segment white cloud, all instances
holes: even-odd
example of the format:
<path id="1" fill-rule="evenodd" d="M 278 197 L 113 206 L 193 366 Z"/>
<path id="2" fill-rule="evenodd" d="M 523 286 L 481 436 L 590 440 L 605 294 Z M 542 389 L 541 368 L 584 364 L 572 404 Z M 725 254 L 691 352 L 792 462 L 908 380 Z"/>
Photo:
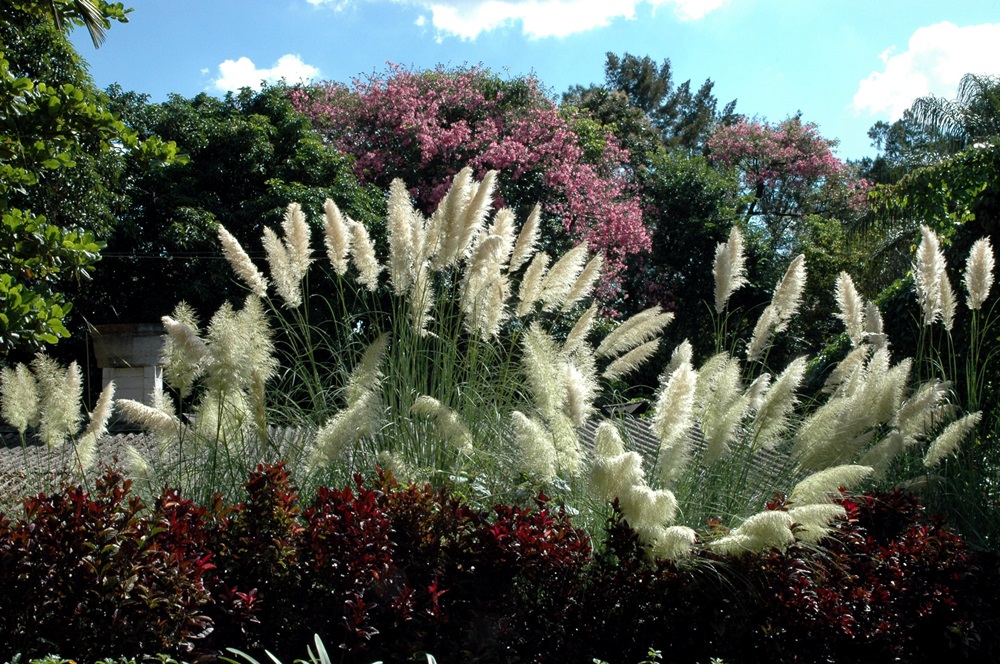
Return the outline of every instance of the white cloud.
<path id="1" fill-rule="evenodd" d="M 953 99 L 961 77 L 967 73 L 1000 75 L 1000 23 L 959 27 L 948 21 L 917 29 L 910 38 L 907 50 L 897 53 L 895 47 L 888 49 L 881 54 L 883 65 L 882 71 L 874 71 L 860 83 L 853 100 L 854 109 L 876 115 L 886 116 L 892 120 L 898 119 L 916 98 L 932 94 Z"/>
<path id="2" fill-rule="evenodd" d="M 275 82 L 283 79 L 290 83 L 304 82 L 317 77 L 320 73 L 319 69 L 303 62 L 299 56 L 291 54 L 287 54 L 280 57 L 276 63 L 270 68 L 258 68 L 248 57 L 241 57 L 236 60 L 226 60 L 218 66 L 219 76 L 213 83 L 214 87 L 221 91 L 237 91 L 245 86 L 255 90 L 260 89 L 262 81 Z"/>
<path id="3" fill-rule="evenodd" d="M 388 0 L 396 4 L 409 4 L 429 13 L 431 23 L 440 35 L 454 36 L 471 41 L 483 33 L 520 23 L 522 32 L 529 38 L 561 37 L 609 25 L 612 20 L 621 18 L 634 20 L 637 6 L 645 4 L 655 9 L 662 6 L 671 7 L 678 18 L 685 21 L 698 20 L 726 4 L 731 0 Z M 350 0 L 308 0 L 311 4 L 332 6 L 338 10 L 344 9 Z"/>

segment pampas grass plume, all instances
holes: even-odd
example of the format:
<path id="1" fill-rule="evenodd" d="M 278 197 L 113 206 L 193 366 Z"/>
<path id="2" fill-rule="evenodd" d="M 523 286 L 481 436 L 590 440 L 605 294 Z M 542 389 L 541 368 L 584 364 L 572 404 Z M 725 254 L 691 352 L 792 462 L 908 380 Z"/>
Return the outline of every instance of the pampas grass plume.
<path id="1" fill-rule="evenodd" d="M 420 395 L 410 408 L 410 413 L 430 419 L 441 437 L 452 446 L 461 451 L 470 451 L 472 447 L 472 435 L 468 428 L 457 413 L 432 397 L 425 395 Z"/>
<path id="2" fill-rule="evenodd" d="M 650 553 L 654 559 L 676 561 L 689 556 L 694 548 L 697 537 L 696 531 L 687 526 L 670 526 L 657 533 L 657 536 L 650 546 Z"/>
<path id="3" fill-rule="evenodd" d="M 931 325 L 941 316 L 941 289 L 940 276 L 945 268 L 945 259 L 940 247 L 938 236 L 925 225 L 921 225 L 922 240 L 918 247 L 914 269 L 914 283 L 919 304 L 923 313 L 923 325 Z"/>
<path id="4" fill-rule="evenodd" d="M 932 468 L 947 456 L 957 451 L 958 447 L 965 438 L 978 427 L 982 417 L 982 412 L 978 411 L 967 415 L 949 424 L 928 448 L 923 461 L 925 467 Z"/>
<path id="5" fill-rule="evenodd" d="M 743 236 L 738 227 L 734 226 L 731 230 L 728 242 L 717 244 L 713 272 L 715 282 L 716 312 L 721 314 L 725 308 L 732 293 L 746 283 L 745 268 L 745 260 L 743 250 Z"/>
<path id="6" fill-rule="evenodd" d="M 327 251 L 327 255 L 336 273 L 341 276 L 345 274 L 348 268 L 347 258 L 349 254 L 351 245 L 351 234 L 342 214 L 336 204 L 329 198 L 324 203 L 324 243 Z"/>
<path id="7" fill-rule="evenodd" d="M 610 381 L 615 380 L 636 371 L 658 351 L 660 343 L 660 339 L 653 339 L 631 350 L 615 360 L 604 370 L 603 375 L 604 379 Z"/>
<path id="8" fill-rule="evenodd" d="M 298 281 L 304 278 L 312 261 L 311 255 L 312 251 L 310 246 L 311 232 L 301 207 L 298 203 L 290 203 L 287 208 L 282 225 L 285 244 L 289 259 L 290 265 Z"/>
<path id="9" fill-rule="evenodd" d="M 27 366 L 19 363 L 15 368 L 5 367 L 0 371 L 0 413 L 7 422 L 19 431 L 22 436 L 28 428 L 38 426 L 40 401 L 37 382 L 35 377 Z"/>
<path id="10" fill-rule="evenodd" d="M 278 293 L 288 308 L 295 308 L 301 305 L 302 301 L 300 286 L 300 277 L 296 271 L 293 258 L 287 247 L 270 227 L 265 227 L 263 233 L 263 244 L 270 269 L 271 276 L 274 281 Z"/>
<path id="11" fill-rule="evenodd" d="M 589 333 L 594 320 L 597 314 L 598 308 L 597 304 L 592 304 L 580 317 L 567 335 L 562 347 L 562 353 L 565 355 L 572 355 L 581 345 L 585 343 L 586 338 Z"/>
<path id="12" fill-rule="evenodd" d="M 583 242 L 568 251 L 551 266 L 545 278 L 540 297 L 545 311 L 554 311 L 564 302 L 580 275 L 587 255 L 587 243 Z"/>
<path id="13" fill-rule="evenodd" d="M 377 260 L 373 244 L 366 229 L 362 224 L 352 221 L 350 227 L 353 248 L 352 259 L 359 273 L 357 281 L 364 286 L 371 292 L 375 291 L 378 285 L 378 278 L 382 269 Z"/>
<path id="14" fill-rule="evenodd" d="M 523 225 L 516 240 L 509 262 L 509 269 L 511 273 L 515 272 L 530 259 L 534 251 L 539 233 L 540 206 L 536 204 Z"/>
<path id="15" fill-rule="evenodd" d="M 530 418 L 519 411 L 512 411 L 512 421 L 515 437 L 522 450 L 522 468 L 526 471 L 538 475 L 542 480 L 547 482 L 553 480 L 556 476 L 556 454 L 551 435 L 545 428 L 543 424 L 534 418 Z"/>
<path id="16" fill-rule="evenodd" d="M 388 203 L 388 216 L 387 221 L 390 255 L 388 267 L 393 290 L 397 296 L 406 293 L 413 281 L 415 255 L 413 224 L 414 212 L 409 194 L 402 180 L 396 178 L 391 182 Z"/>
<path id="17" fill-rule="evenodd" d="M 563 313 L 569 311 L 576 303 L 590 295 L 596 282 L 600 276 L 600 272 L 603 265 L 603 256 L 600 254 L 595 254 L 586 265 L 570 289 L 563 302 L 562 309 Z"/>
<path id="18" fill-rule="evenodd" d="M 967 261 L 964 282 L 968 294 L 967 305 L 971 310 L 980 310 L 988 296 L 994 280 L 994 274 L 995 261 L 992 247 L 989 238 L 982 238 L 974 242 Z"/>
<path id="19" fill-rule="evenodd" d="M 674 313 L 665 313 L 657 305 L 633 315 L 605 337 L 595 352 L 596 357 L 614 357 L 626 352 L 643 344 L 655 337 L 673 320 Z"/>
<path id="20" fill-rule="evenodd" d="M 781 279 L 776 286 L 772 299 L 772 303 L 775 307 L 777 323 L 776 332 L 783 331 L 791 317 L 795 315 L 801 303 L 803 291 L 805 287 L 807 271 L 804 254 L 799 254 L 792 261 Z"/>
<path id="21" fill-rule="evenodd" d="M 941 316 L 945 328 L 950 331 L 953 329 L 954 321 L 957 305 L 957 299 L 946 271 L 943 265 L 939 276 Z"/>
<path id="22" fill-rule="evenodd" d="M 863 342 L 865 325 L 864 318 L 865 309 L 863 300 L 859 294 L 850 275 L 846 272 L 841 272 L 836 283 L 835 295 L 839 310 L 835 315 L 844 322 L 852 346 L 858 347 Z"/>
<path id="23" fill-rule="evenodd" d="M 532 311 L 534 305 L 540 298 L 545 281 L 545 277 L 550 257 L 543 252 L 535 255 L 522 277 L 518 296 L 520 301 L 516 311 L 518 316 L 525 316 Z"/>
<path id="24" fill-rule="evenodd" d="M 218 235 L 225 257 L 236 274 L 253 293 L 259 297 L 265 297 L 268 285 L 267 281 L 254 265 L 251 260 L 238 241 L 220 224 L 218 230 Z"/>
<path id="25" fill-rule="evenodd" d="M 798 483 L 793 489 L 788 500 L 788 504 L 797 506 L 828 502 L 839 496 L 841 487 L 849 490 L 873 474 L 873 470 L 870 466 L 854 465 L 839 465 L 813 473 Z"/>

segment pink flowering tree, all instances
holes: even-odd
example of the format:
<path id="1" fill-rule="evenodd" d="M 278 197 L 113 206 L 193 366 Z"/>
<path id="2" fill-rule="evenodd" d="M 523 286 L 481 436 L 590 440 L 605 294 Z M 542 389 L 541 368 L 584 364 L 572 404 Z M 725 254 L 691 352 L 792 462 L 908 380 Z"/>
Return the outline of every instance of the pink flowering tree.
<path id="1" fill-rule="evenodd" d="M 741 181 L 747 203 L 745 218 L 748 228 L 759 233 L 772 255 L 787 253 L 794 243 L 794 238 L 802 220 L 811 215 L 832 219 L 848 220 L 863 212 L 867 204 L 868 182 L 857 176 L 853 168 L 832 153 L 838 142 L 822 137 L 814 123 L 803 123 L 798 115 L 776 124 L 744 119 L 729 125 L 720 125 L 707 142 L 711 160 L 717 165 L 735 169 Z"/>
<path id="2" fill-rule="evenodd" d="M 626 153 L 609 134 L 585 141 L 574 130 L 575 116 L 563 117 L 532 77 L 505 80 L 481 68 L 414 72 L 392 65 L 386 73 L 354 81 L 350 86 L 331 82 L 289 91 L 294 104 L 336 148 L 355 157 L 355 172 L 361 182 L 386 187 L 397 176 L 406 182 L 418 206 L 426 213 L 434 209 L 447 190 L 454 175 L 467 164 L 473 167 L 478 178 L 491 168 L 500 171 L 499 204 L 513 208 L 524 218 L 534 203 L 541 203 L 547 222 L 545 240 L 557 250 L 582 239 L 605 256 L 605 279 L 599 290 L 607 306 L 620 296 L 619 276 L 629 256 L 649 249 L 650 243 L 637 194 L 632 189 Z"/>

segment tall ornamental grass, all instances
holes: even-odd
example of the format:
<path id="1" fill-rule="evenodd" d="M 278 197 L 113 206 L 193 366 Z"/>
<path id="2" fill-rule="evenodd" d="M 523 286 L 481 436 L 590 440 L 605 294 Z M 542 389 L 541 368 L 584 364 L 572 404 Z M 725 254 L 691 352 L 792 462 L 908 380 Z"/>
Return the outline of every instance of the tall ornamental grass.
<path id="1" fill-rule="evenodd" d="M 660 376 L 650 426 L 659 444 L 655 455 L 643 454 L 624 426 L 598 409 L 627 377 L 656 354 L 673 315 L 654 306 L 627 319 L 602 338 L 593 331 L 601 311 L 591 295 L 603 261 L 582 243 L 558 257 L 536 250 L 541 221 L 537 207 L 519 226 L 512 211 L 492 208 L 495 172 L 478 181 L 465 168 L 430 218 L 416 210 L 403 183 L 397 180 L 388 191 L 387 251 L 379 251 L 367 229 L 327 201 L 322 218 L 325 261 L 313 249 L 312 228 L 297 204 L 290 205 L 279 234 L 268 228 L 262 240 L 267 259 L 266 275 L 223 227 L 218 231 L 225 255 L 249 292 L 241 307 L 223 306 L 203 328 L 184 304 L 168 318 L 163 374 L 173 393 L 156 395 L 153 407 L 119 399 L 118 412 L 142 426 L 161 443 L 153 458 L 131 451 L 131 470 L 155 494 L 164 483 L 181 488 L 198 499 L 220 491 L 232 500 L 249 470 L 259 462 L 287 461 L 304 489 L 345 484 L 353 473 L 370 474 L 378 465 L 402 480 L 446 486 L 477 503 L 524 502 L 541 491 L 563 502 L 592 533 L 617 508 L 654 558 L 684 559 L 695 546 L 736 555 L 819 540 L 845 511 L 835 501 L 843 488 L 851 489 L 884 475 L 899 456 L 919 449 L 928 468 L 949 457 L 982 416 L 950 403 L 948 385 L 936 376 L 917 380 L 911 359 L 894 359 L 876 306 L 860 297 L 847 273 L 837 281 L 838 317 L 844 324 L 852 348 L 829 373 L 820 399 L 802 398 L 808 357 L 772 368 L 768 351 L 799 309 L 808 272 L 803 256 L 794 258 L 746 340 L 731 338 L 729 299 L 746 281 L 742 234 L 736 227 L 714 253 L 716 354 L 699 362 L 686 340 L 676 345 Z M 991 276 L 971 276 L 977 302 L 985 301 Z M 766 508 L 777 492 L 784 496 L 783 509 Z M 329 290 L 311 292 L 310 283 L 331 283 Z"/>

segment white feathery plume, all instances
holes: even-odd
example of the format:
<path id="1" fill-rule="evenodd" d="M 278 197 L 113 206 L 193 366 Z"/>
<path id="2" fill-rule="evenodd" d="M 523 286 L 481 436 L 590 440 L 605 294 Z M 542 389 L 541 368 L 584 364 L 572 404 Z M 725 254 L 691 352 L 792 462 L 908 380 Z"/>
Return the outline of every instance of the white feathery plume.
<path id="1" fill-rule="evenodd" d="M 237 311 L 228 303 L 224 303 L 213 316 L 208 326 L 207 341 L 210 355 L 206 362 L 206 383 L 209 388 L 220 393 L 236 393 L 248 390 L 258 380 L 266 381 L 277 372 L 278 364 L 274 356 L 273 333 L 270 328 L 260 299 L 252 296 L 247 298 L 242 310 Z"/>
<path id="2" fill-rule="evenodd" d="M 852 465 L 839 465 L 813 473 L 798 483 L 793 489 L 787 501 L 789 505 L 799 506 L 819 503 L 830 502 L 839 496 L 841 488 L 849 490 L 873 474 L 873 470 L 870 466 Z"/>
<path id="3" fill-rule="evenodd" d="M 311 470 L 322 468 L 342 457 L 349 448 L 362 438 L 373 435 L 381 425 L 381 405 L 377 394 L 368 392 L 348 407 L 332 416 L 317 433 L 307 457 L 307 467 Z"/>
<path id="4" fill-rule="evenodd" d="M 753 448 L 758 449 L 771 449 L 780 443 L 789 426 L 789 421 L 798 401 L 796 391 L 804 378 L 807 362 L 805 357 L 799 357 L 792 361 L 773 382 L 770 388 L 762 398 L 752 425 L 753 435 Z"/>
<path id="5" fill-rule="evenodd" d="M 935 379 L 921 384 L 917 389 L 900 407 L 897 412 L 892 424 L 903 436 L 908 445 L 927 434 L 934 425 L 941 403 L 947 394 L 948 385 Z"/>
<path id="6" fill-rule="evenodd" d="M 565 312 L 569 311 L 576 303 L 590 295 L 596 282 L 599 278 L 601 269 L 603 265 L 603 258 L 602 254 L 595 254 L 586 265 L 574 283 L 565 297 L 561 310 Z"/>
<path id="7" fill-rule="evenodd" d="M 390 256 L 388 266 L 390 280 L 395 294 L 400 295 L 406 293 L 412 283 L 415 274 L 414 263 L 416 257 L 413 237 L 414 212 L 409 193 L 401 179 L 396 178 L 391 183 L 387 207 L 388 213 L 386 222 L 388 231 Z"/>
<path id="8" fill-rule="evenodd" d="M 693 551 L 697 537 L 696 532 L 687 526 L 672 526 L 661 530 L 650 546 L 650 554 L 654 559 L 676 561 L 689 556 Z"/>
<path id="9" fill-rule="evenodd" d="M 856 347 L 863 343 L 865 324 L 865 309 L 864 302 L 858 292 L 850 275 L 846 272 L 841 272 L 837 279 L 835 294 L 839 310 L 835 315 L 844 322 L 851 344 Z"/>
<path id="10" fill-rule="evenodd" d="M 745 260 L 743 252 L 743 237 L 738 227 L 734 226 L 731 231 L 728 242 L 717 244 L 713 269 L 715 281 L 716 312 L 722 314 L 732 293 L 746 283 L 745 270 Z"/>
<path id="11" fill-rule="evenodd" d="M 888 423 L 894 419 L 903 401 L 904 393 L 909 382 L 913 362 L 911 358 L 905 358 L 887 370 L 882 369 L 884 365 L 878 365 L 878 371 L 874 370 L 874 361 L 884 353 L 886 365 L 888 361 L 888 351 L 883 348 L 876 352 L 873 356 L 867 372 L 866 388 L 859 399 L 859 407 L 863 408 L 866 416 L 873 425 Z M 874 386 L 868 390 L 868 385 Z"/>
<path id="12" fill-rule="evenodd" d="M 126 444 L 125 449 L 126 463 L 128 470 L 130 476 L 140 479 L 148 484 L 152 485 L 154 478 L 154 472 L 152 467 L 141 453 L 132 444 Z"/>
<path id="13" fill-rule="evenodd" d="M 496 182 L 497 171 L 490 169 L 479 183 L 473 182 L 470 186 L 471 197 L 463 212 L 457 228 L 459 235 L 456 253 L 456 257 L 460 260 L 466 257 L 470 248 L 478 235 L 483 231 L 485 221 L 491 208 Z"/>
<path id="14" fill-rule="evenodd" d="M 947 456 L 957 451 L 958 447 L 965 438 L 978 427 L 982 418 L 982 412 L 978 411 L 969 414 L 949 424 L 932 443 L 926 452 L 923 462 L 925 467 L 932 468 Z"/>
<path id="15" fill-rule="evenodd" d="M 972 310 L 980 310 L 988 296 L 994 280 L 994 272 L 995 262 L 993 250 L 989 238 L 981 238 L 974 243 L 970 252 L 967 262 L 963 281 L 968 294 L 967 303 L 968 308 Z"/>
<path id="16" fill-rule="evenodd" d="M 498 252 L 499 259 L 501 263 L 507 262 L 511 255 L 515 240 L 514 233 L 515 215 L 513 211 L 508 208 L 502 208 L 495 213 L 493 220 L 486 233 L 489 236 L 497 236 L 501 238 L 501 243 Z"/>
<path id="17" fill-rule="evenodd" d="M 624 495 L 627 490 L 633 486 L 643 482 L 642 458 L 638 453 L 630 451 L 611 457 L 605 457 L 597 456 L 591 466 L 589 484 L 591 491 L 596 497 L 609 502 Z"/>
<path id="18" fill-rule="evenodd" d="M 257 269 L 238 241 L 220 224 L 218 230 L 218 235 L 225 257 L 236 274 L 253 293 L 259 297 L 265 297 L 268 285 L 267 281 Z"/>
<path id="19" fill-rule="evenodd" d="M 578 428 L 584 426 L 594 412 L 594 400 L 598 390 L 596 382 L 586 374 L 573 362 L 565 362 L 563 366 L 564 374 L 564 383 L 567 389 L 566 401 L 564 405 L 564 411 L 570 418 L 574 425 Z"/>
<path id="20" fill-rule="evenodd" d="M 567 388 L 563 378 L 562 362 L 556 343 L 548 333 L 537 323 L 532 323 L 524 335 L 522 343 L 523 350 L 522 363 L 530 392 L 534 403 L 545 420 L 551 424 L 556 415 L 561 409 L 566 400 Z"/>
<path id="21" fill-rule="evenodd" d="M 302 301 L 300 286 L 300 280 L 294 269 L 292 258 L 287 248 L 272 229 L 265 227 L 263 233 L 263 243 L 272 278 L 279 294 L 284 301 L 286 307 L 295 308 L 301 305 Z"/>
<path id="22" fill-rule="evenodd" d="M 540 297 L 545 311 L 554 311 L 562 304 L 577 280 L 583 268 L 587 255 L 587 243 L 583 242 L 568 251 L 551 266 L 545 278 Z"/>
<path id="23" fill-rule="evenodd" d="M 358 282 L 367 288 L 370 292 L 374 292 L 378 285 L 378 277 L 383 268 L 378 264 L 373 244 L 365 227 L 358 222 L 350 221 L 350 228 L 353 249 L 352 259 L 359 273 Z"/>
<path id="24" fill-rule="evenodd" d="M 740 526 L 724 537 L 709 543 L 710 548 L 717 553 L 724 555 L 739 556 L 751 553 L 761 553 L 773 548 L 783 550 L 794 542 L 794 536 L 792 532 L 792 517 L 786 512 L 778 510 L 767 510 L 748 517 Z"/>
<path id="25" fill-rule="evenodd" d="M 700 370 L 697 381 L 695 398 L 696 414 L 700 419 L 706 445 L 702 460 L 704 464 L 710 465 L 728 454 L 730 443 L 735 439 L 738 428 L 748 405 L 741 381 L 741 369 L 740 362 L 726 353 L 720 353 L 708 360 Z"/>
<path id="26" fill-rule="evenodd" d="M 672 373 L 680 366 L 685 363 L 692 363 L 693 353 L 693 348 L 689 340 L 686 339 L 675 347 L 671 354 L 671 358 L 659 377 L 659 381 L 662 385 L 667 381 Z"/>
<path id="27" fill-rule="evenodd" d="M 634 348 L 615 360 L 607 366 L 602 375 L 605 380 L 612 381 L 638 370 L 646 362 L 659 350 L 660 339 L 654 339 Z"/>
<path id="28" fill-rule="evenodd" d="M 525 316 L 532 311 L 534 304 L 540 298 L 545 281 L 545 277 L 550 258 L 546 253 L 542 252 L 535 255 L 530 264 L 523 275 L 518 294 L 520 302 L 516 311 L 518 316 Z"/>
<path id="29" fill-rule="evenodd" d="M 145 430 L 151 433 L 162 442 L 176 439 L 180 433 L 180 423 L 178 419 L 170 414 L 159 409 L 148 406 L 140 402 L 128 399 L 119 399 L 114 402 L 116 408 L 126 420 L 138 425 Z"/>
<path id="30" fill-rule="evenodd" d="M 410 408 L 410 413 L 427 418 L 431 420 L 442 439 L 459 451 L 468 452 L 472 450 L 472 434 L 458 413 L 432 397 L 425 395 L 420 395 Z"/>
<path id="31" fill-rule="evenodd" d="M 749 361 L 756 361 L 760 359 L 764 352 L 770 345 L 771 336 L 778 324 L 777 310 L 773 304 L 769 304 L 764 310 L 756 323 L 752 336 L 751 341 L 747 348 L 747 357 Z"/>
<path id="32" fill-rule="evenodd" d="M 549 429 L 552 433 L 553 441 L 556 452 L 557 470 L 569 476 L 577 476 L 582 469 L 583 454 L 576 428 L 570 418 L 563 411 L 559 410 L 552 414 L 552 418 L 548 418 Z"/>
<path id="33" fill-rule="evenodd" d="M 310 246 L 311 232 L 301 207 L 298 203 L 291 203 L 288 207 L 282 223 L 285 244 L 291 266 L 299 282 L 304 278 L 312 261 L 311 255 L 312 251 Z"/>
<path id="34" fill-rule="evenodd" d="M 107 433 L 107 424 L 113 411 L 115 386 L 114 382 L 110 381 L 100 394 L 96 403 L 94 410 L 91 414 L 89 424 L 76 442 L 76 450 L 81 469 L 85 471 L 91 469 L 96 461 L 96 453 L 97 441 Z"/>
<path id="35" fill-rule="evenodd" d="M 345 387 L 345 400 L 349 407 L 370 394 L 378 394 L 381 389 L 384 374 L 381 368 L 392 336 L 386 332 L 382 332 L 365 350 L 357 364 L 352 371 Z"/>
<path id="36" fill-rule="evenodd" d="M 194 383 L 205 369 L 209 352 L 208 345 L 198 336 L 198 332 L 189 323 L 164 315 L 161 320 L 167 333 L 164 341 L 161 358 L 165 378 L 168 384 L 178 391 L 183 397 L 189 394 Z M 182 310 L 179 306 L 175 313 Z"/>
<path id="37" fill-rule="evenodd" d="M 405 484 L 414 483 L 417 481 L 418 473 L 406 460 L 400 453 L 383 450 L 377 454 L 377 464 L 399 482 Z"/>
<path id="38" fill-rule="evenodd" d="M 776 321 L 775 332 L 781 332 L 785 330 L 789 321 L 796 313 L 801 303 L 803 291 L 805 286 L 807 273 L 804 254 L 799 254 L 792 261 L 781 279 L 776 286 L 771 302 L 775 309 Z"/>
<path id="39" fill-rule="evenodd" d="M 592 304 L 580 317 L 567 335 L 562 348 L 562 355 L 567 356 L 572 355 L 578 347 L 585 342 L 586 338 L 589 333 L 594 320 L 597 314 L 598 308 L 596 304 Z"/>
<path id="40" fill-rule="evenodd" d="M 772 377 L 770 373 L 765 372 L 758 376 L 745 391 L 745 395 L 747 402 L 747 412 L 757 413 L 763 405 L 764 398 L 770 390 Z"/>
<path id="41" fill-rule="evenodd" d="M 343 216 L 332 199 L 327 199 L 324 203 L 324 243 L 327 251 L 327 255 L 336 273 L 342 277 L 347 271 L 348 267 L 347 258 L 350 252 L 351 244 L 351 235 Z"/>
<path id="42" fill-rule="evenodd" d="M 429 263 L 423 262 L 417 270 L 413 286 L 410 292 L 408 302 L 408 310 L 412 329 L 422 336 L 429 334 L 427 326 L 431 319 L 430 312 L 434 299 L 433 286 L 431 282 Z"/>
<path id="43" fill-rule="evenodd" d="M 835 520 L 846 518 L 846 510 L 842 505 L 822 503 L 818 504 L 806 505 L 788 510 L 793 522 L 792 530 L 797 540 L 810 544 L 815 544 L 828 535 L 832 529 L 831 525 Z"/>
<path id="44" fill-rule="evenodd" d="M 943 264 L 939 277 L 940 289 L 941 318 L 945 328 L 949 331 L 953 329 L 955 315 L 957 307 L 957 299 L 949 278 Z"/>
<path id="45" fill-rule="evenodd" d="M 905 450 L 905 442 L 901 432 L 893 430 L 885 438 L 867 450 L 865 454 L 860 457 L 859 464 L 872 467 L 876 477 L 882 477 L 894 459 Z"/>
<path id="46" fill-rule="evenodd" d="M 40 401 L 37 381 L 30 369 L 25 365 L 20 363 L 14 368 L 4 367 L 0 372 L 0 413 L 7 422 L 19 431 L 22 436 L 28 428 L 38 426 Z"/>
<path id="47" fill-rule="evenodd" d="M 694 424 L 694 403 L 697 380 L 697 373 L 686 360 L 669 375 L 657 400 L 653 420 L 653 428 L 660 442 L 657 465 L 662 482 L 666 487 L 678 479 L 686 467 L 690 454 L 687 436 Z"/>
<path id="48" fill-rule="evenodd" d="M 536 204 L 520 230 L 511 255 L 509 265 L 509 272 L 514 273 L 532 257 L 539 234 L 540 206 Z"/>
<path id="49" fill-rule="evenodd" d="M 673 320 L 674 313 L 664 313 L 658 304 L 630 317 L 606 336 L 598 347 L 595 353 L 597 357 L 615 357 L 650 340 L 660 334 L 663 328 Z"/>
<path id="50" fill-rule="evenodd" d="M 678 505 L 675 495 L 670 490 L 656 490 L 641 482 L 632 485 L 619 495 L 620 506 L 624 517 L 633 528 L 640 531 L 671 523 L 676 517 Z"/>
<path id="51" fill-rule="evenodd" d="M 73 361 L 64 371 L 56 361 L 44 355 L 37 355 L 32 364 L 34 374 L 38 383 L 39 403 L 39 434 L 48 447 L 55 447 L 64 443 L 67 438 L 79 432 L 81 419 L 82 379 L 77 363 Z"/>
<path id="52" fill-rule="evenodd" d="M 624 453 L 624 442 L 618 429 L 613 423 L 607 420 L 604 420 L 599 423 L 595 432 L 594 447 L 594 453 L 597 458 L 614 457 Z"/>
<path id="53" fill-rule="evenodd" d="M 523 452 L 522 467 L 525 471 L 536 474 L 544 481 L 552 481 L 556 476 L 556 454 L 551 435 L 541 422 L 518 411 L 512 411 L 512 421 L 515 436 Z"/>
<path id="54" fill-rule="evenodd" d="M 823 393 L 835 393 L 842 396 L 851 391 L 850 386 L 855 383 L 858 376 L 863 374 L 866 360 L 871 348 L 861 344 L 848 353 L 837 365 L 826 380 L 822 389 Z"/>
<path id="55" fill-rule="evenodd" d="M 877 305 L 871 301 L 867 301 L 865 308 L 864 319 L 865 323 L 864 338 L 871 345 L 874 350 L 877 350 L 888 345 L 888 340 L 883 327 L 883 319 Z"/>
<path id="56" fill-rule="evenodd" d="M 114 401 L 115 385 L 113 381 L 109 381 L 108 385 L 103 389 L 98 398 L 93 411 L 90 416 L 90 420 L 88 425 L 83 434 L 84 437 L 91 436 L 96 440 L 103 436 L 107 433 L 107 424 L 111 416 L 114 405 Z"/>
<path id="57" fill-rule="evenodd" d="M 913 270 L 915 287 L 917 298 L 923 314 L 923 325 L 931 325 L 941 316 L 941 289 L 940 276 L 945 265 L 944 255 L 941 251 L 938 236 L 925 225 L 921 225 L 922 239 L 917 251 L 916 262 Z"/>
<path id="58" fill-rule="evenodd" d="M 439 248 L 435 253 L 433 260 L 433 266 L 437 271 L 452 266 L 462 258 L 461 251 L 465 248 L 460 246 L 466 232 L 461 226 L 465 216 L 465 212 L 474 193 L 479 188 L 472 178 L 473 174 L 471 167 L 466 167 L 454 176 L 451 186 L 433 214 L 430 224 L 433 228 L 435 240 Z"/>

